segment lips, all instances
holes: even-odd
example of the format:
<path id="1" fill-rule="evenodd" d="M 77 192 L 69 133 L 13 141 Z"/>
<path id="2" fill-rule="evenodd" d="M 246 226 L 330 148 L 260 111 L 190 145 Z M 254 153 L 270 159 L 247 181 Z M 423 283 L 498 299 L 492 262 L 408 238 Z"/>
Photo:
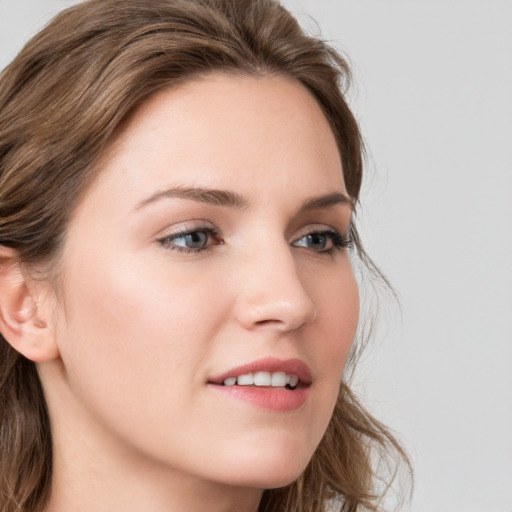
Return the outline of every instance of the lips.
<path id="1" fill-rule="evenodd" d="M 293 413 L 293 411 L 300 411 L 307 401 L 310 394 L 312 380 L 311 373 L 307 365 L 298 359 L 291 359 L 283 360 L 271 357 L 254 361 L 248 364 L 236 367 L 213 377 L 208 380 L 208 387 L 219 396 L 225 399 L 232 400 L 273 413 Z M 283 383 L 283 377 L 285 385 L 280 387 L 278 384 Z M 286 382 L 289 378 L 290 382 Z"/>

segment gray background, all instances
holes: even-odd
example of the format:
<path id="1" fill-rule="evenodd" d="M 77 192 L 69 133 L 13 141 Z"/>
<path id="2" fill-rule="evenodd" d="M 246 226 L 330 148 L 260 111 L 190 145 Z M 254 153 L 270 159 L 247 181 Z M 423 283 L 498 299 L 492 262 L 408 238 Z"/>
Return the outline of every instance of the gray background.
<path id="1" fill-rule="evenodd" d="M 316 20 L 326 38 L 349 53 L 358 83 L 350 99 L 361 123 L 371 155 L 360 220 L 367 249 L 391 280 L 400 295 L 402 314 L 385 309 L 384 328 L 359 367 L 357 387 L 375 413 L 396 431 L 408 447 L 416 469 L 416 485 L 411 512 L 512 512 L 512 59 L 512 1 L 506 0 L 292 0 L 286 2 L 311 31 L 317 31 Z M 5 66 L 31 35 L 60 9 L 74 2 L 63 0 L 0 0 L 0 67 Z"/>

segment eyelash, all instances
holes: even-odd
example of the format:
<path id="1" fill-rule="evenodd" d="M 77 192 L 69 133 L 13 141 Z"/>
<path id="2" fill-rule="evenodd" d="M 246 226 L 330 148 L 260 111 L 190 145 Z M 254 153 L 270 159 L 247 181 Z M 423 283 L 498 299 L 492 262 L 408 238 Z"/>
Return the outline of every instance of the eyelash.
<path id="1" fill-rule="evenodd" d="M 200 254 L 211 249 L 212 245 L 224 245 L 224 241 L 220 238 L 220 234 L 216 229 L 209 226 L 189 228 L 191 229 L 184 229 L 156 240 L 166 249 L 186 254 Z M 352 245 L 352 240 L 349 233 L 341 234 L 337 231 L 333 229 L 326 229 L 322 230 L 313 230 L 304 234 L 292 244 L 296 247 L 303 247 L 295 244 L 306 237 L 315 235 L 328 237 L 332 243 L 332 247 L 318 251 L 312 250 L 314 253 L 331 255 L 345 248 L 350 248 Z M 174 240 L 198 233 L 204 233 L 210 240 L 214 238 L 215 244 L 208 244 L 203 247 L 195 248 L 190 248 L 174 245 Z"/>
<path id="2" fill-rule="evenodd" d="M 207 235 L 209 239 L 213 239 L 217 242 L 213 245 L 225 245 L 219 233 L 216 229 L 209 226 L 199 226 L 197 227 L 184 229 L 171 234 L 157 240 L 164 248 L 186 254 L 192 253 L 199 254 L 211 249 L 212 245 L 209 244 L 199 248 L 190 248 L 173 245 L 174 240 L 197 233 L 203 233 Z"/>
<path id="3" fill-rule="evenodd" d="M 303 234 L 299 241 L 308 236 L 316 235 L 325 236 L 331 239 L 332 244 L 331 248 L 319 251 L 313 251 L 322 254 L 332 255 L 344 249 L 352 247 L 352 240 L 350 236 L 349 232 L 342 234 L 336 230 L 332 229 L 323 229 L 325 230 L 317 231 L 313 230 L 313 231 Z"/>

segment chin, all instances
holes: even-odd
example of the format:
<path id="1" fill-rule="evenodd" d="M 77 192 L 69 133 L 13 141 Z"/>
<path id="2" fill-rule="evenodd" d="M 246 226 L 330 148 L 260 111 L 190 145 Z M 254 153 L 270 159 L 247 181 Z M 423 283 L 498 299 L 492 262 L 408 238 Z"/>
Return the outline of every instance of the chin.
<path id="1" fill-rule="evenodd" d="M 297 468 L 287 468 L 272 470 L 274 469 L 263 468 L 259 471 L 255 471 L 252 469 L 249 471 L 228 477 L 228 484 L 237 487 L 245 487 L 263 489 L 274 489 L 284 487 L 295 481 L 301 474 L 307 464 L 299 469 Z"/>
<path id="2" fill-rule="evenodd" d="M 306 467 L 313 453 L 305 453 L 297 450 L 291 451 L 282 450 L 262 450 L 252 456 L 248 453 L 238 459 L 237 464 L 232 465 L 226 476 L 232 485 L 246 487 L 251 487 L 263 489 L 270 489 L 282 487 L 289 485 L 299 477 Z"/>
<path id="3" fill-rule="evenodd" d="M 278 473 L 273 475 L 268 475 L 260 481 L 254 486 L 263 489 L 275 489 L 285 487 L 291 484 L 301 475 L 305 468 L 305 466 L 299 471 L 291 471 L 287 473 L 283 472 Z"/>

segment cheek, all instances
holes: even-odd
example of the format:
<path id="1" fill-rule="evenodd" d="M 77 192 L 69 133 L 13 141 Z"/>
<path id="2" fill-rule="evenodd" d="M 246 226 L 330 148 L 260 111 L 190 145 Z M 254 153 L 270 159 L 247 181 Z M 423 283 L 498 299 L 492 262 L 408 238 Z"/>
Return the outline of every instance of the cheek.
<path id="1" fill-rule="evenodd" d="M 314 412 L 310 415 L 315 426 L 312 430 L 311 445 L 314 450 L 323 435 L 331 418 L 337 398 L 345 364 L 357 329 L 359 309 L 359 297 L 357 285 L 348 256 L 328 266 L 312 269 L 305 266 L 301 269 L 302 280 L 317 309 L 316 321 L 305 330 L 302 346 L 308 359 L 315 362 L 318 374 L 315 384 L 315 395 Z"/>
<path id="2" fill-rule="evenodd" d="M 359 296 L 357 283 L 348 258 L 342 264 L 337 272 L 332 272 L 328 275 L 322 276 L 315 275 L 315 279 L 310 281 L 309 286 L 317 308 L 317 323 L 323 340 L 324 350 L 330 354 L 333 366 L 338 368 L 343 365 L 354 338 L 357 327 L 359 314 Z"/>
<path id="3" fill-rule="evenodd" d="M 323 404 L 324 410 L 329 411 L 328 417 L 324 418 L 328 422 L 336 401 L 343 372 L 357 329 L 359 313 L 359 297 L 357 283 L 348 260 L 339 273 L 332 273 L 329 278 L 315 280 L 314 288 L 317 308 L 316 331 L 311 335 L 312 357 L 316 358 L 325 377 L 322 381 L 321 395 L 324 400 Z"/>
<path id="4" fill-rule="evenodd" d="M 112 266 L 105 257 L 98 261 L 80 265 L 81 272 L 71 270 L 66 285 L 66 301 L 67 320 L 63 325 L 59 336 L 62 356 L 72 388 L 91 407 L 129 411 L 126 402 L 142 401 L 160 409 L 163 397 L 171 404 L 180 398 L 171 391 L 176 385 L 188 390 L 198 377 L 196 367 L 208 354 L 208 340 L 218 327 L 218 297 L 214 297 L 215 288 L 207 279 L 195 280 L 185 272 L 173 272 L 160 266 L 112 260 Z"/>
<path id="5" fill-rule="evenodd" d="M 128 337 L 123 345 L 125 349 L 154 346 L 157 341 L 148 334 L 162 331 L 166 344 L 172 344 L 175 338 L 179 339 L 190 329 L 189 333 L 201 326 L 201 320 L 206 318 L 215 293 L 204 278 L 196 279 L 181 270 L 172 272 L 172 268 L 154 264 L 150 265 L 141 258 L 142 261 L 114 261 L 110 263 L 104 259 L 81 266 L 82 271 L 78 272 L 71 270 L 67 283 L 66 306 L 70 326 L 80 324 L 80 328 L 88 331 L 93 330 L 100 334 L 109 333 L 113 341 L 124 335 Z M 135 346 L 130 346 L 127 341 L 136 337 L 140 339 Z"/>

